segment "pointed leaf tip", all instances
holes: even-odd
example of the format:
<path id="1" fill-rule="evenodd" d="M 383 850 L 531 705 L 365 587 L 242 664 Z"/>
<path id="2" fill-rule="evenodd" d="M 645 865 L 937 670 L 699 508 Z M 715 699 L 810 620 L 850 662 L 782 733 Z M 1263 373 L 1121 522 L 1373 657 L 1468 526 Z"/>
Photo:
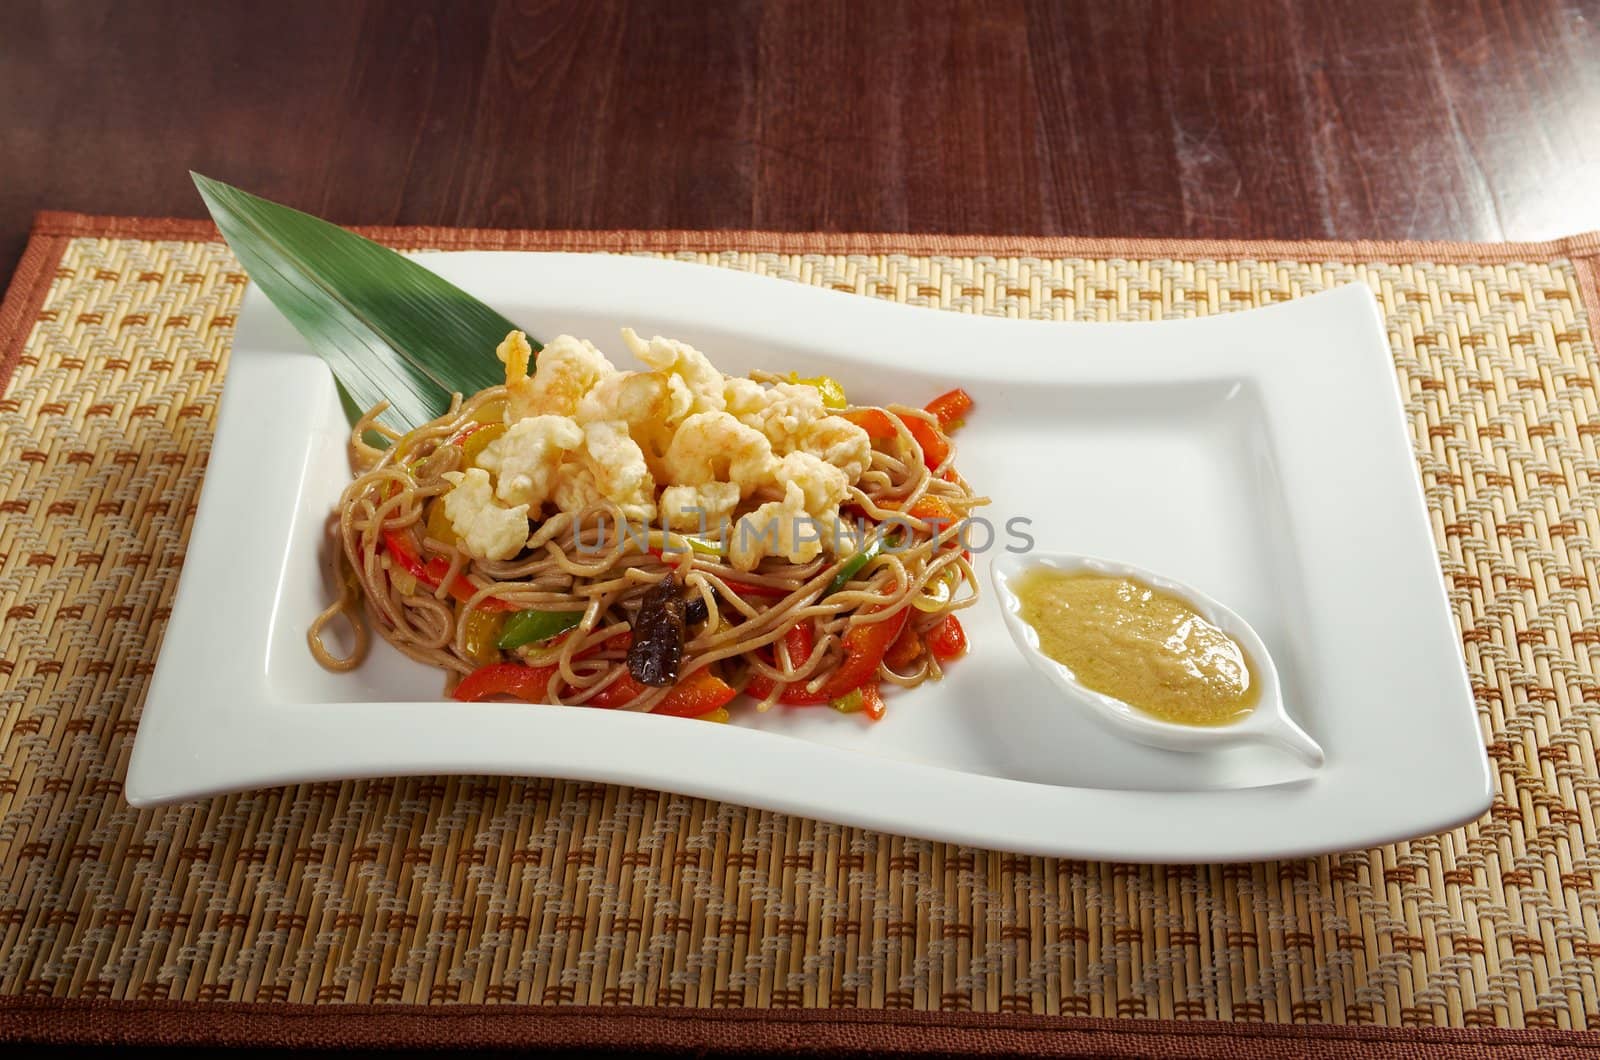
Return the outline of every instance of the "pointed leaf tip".
<path id="1" fill-rule="evenodd" d="M 408 430 L 445 412 L 453 393 L 470 394 L 502 381 L 502 370 L 492 351 L 516 325 L 490 307 L 414 261 L 343 228 L 192 171 L 194 183 L 223 236 L 253 280 L 329 366 L 352 400 L 364 409 L 388 400 L 387 421 Z"/>

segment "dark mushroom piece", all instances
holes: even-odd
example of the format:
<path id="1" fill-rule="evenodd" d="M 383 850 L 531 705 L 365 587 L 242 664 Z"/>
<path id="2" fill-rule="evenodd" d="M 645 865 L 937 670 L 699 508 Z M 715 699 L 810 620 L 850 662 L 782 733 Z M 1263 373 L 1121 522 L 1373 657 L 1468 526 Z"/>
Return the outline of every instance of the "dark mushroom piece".
<path id="1" fill-rule="evenodd" d="M 627 657 L 630 674 L 640 683 L 655 687 L 669 686 L 677 680 L 683 655 L 687 607 L 675 572 L 669 572 L 664 578 L 644 594 L 638 613 L 633 622 L 633 636 Z"/>

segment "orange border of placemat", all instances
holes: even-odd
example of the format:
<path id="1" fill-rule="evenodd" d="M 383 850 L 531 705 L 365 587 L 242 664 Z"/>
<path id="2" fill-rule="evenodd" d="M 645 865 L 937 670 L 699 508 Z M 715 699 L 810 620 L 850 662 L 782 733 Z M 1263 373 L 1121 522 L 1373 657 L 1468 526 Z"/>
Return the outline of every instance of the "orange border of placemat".
<path id="1" fill-rule="evenodd" d="M 1219 240 L 872 233 L 835 233 L 726 230 L 523 230 L 430 227 L 355 226 L 355 230 L 373 239 L 401 247 L 429 246 L 444 249 L 513 249 L 559 251 L 739 251 L 793 253 L 902 253 L 924 255 L 1219 259 L 1386 260 L 1476 263 L 1600 256 L 1600 230 L 1542 242 L 1485 243 L 1421 241 Z M 207 220 L 102 216 L 46 211 L 36 215 L 32 236 L 199 240 L 220 238 L 214 225 Z"/>
<path id="2" fill-rule="evenodd" d="M 1225 1048 L 1231 1056 L 1245 1055 L 1237 1046 L 1248 1039 L 1249 1055 L 1276 1058 L 1333 1058 L 1358 1050 L 1366 1056 L 1473 1055 L 1489 1050 L 1513 1056 L 1556 1057 L 1600 1046 L 1600 1034 L 1567 1030 L 1406 1028 L 1006 1015 L 947 1012 L 592 1006 L 275 1004 L 208 1002 L 152 1002 L 0 998 L 0 1042 L 28 1041 L 42 1044 L 267 1046 L 287 1048 L 577 1048 L 635 1050 L 649 1048 L 739 1055 L 759 1051 L 771 1054 L 868 1053 L 872 1055 L 997 1054 L 1029 1057 L 1108 1056 L 1190 1056 Z"/>
<path id="3" fill-rule="evenodd" d="M 478 229 L 416 226 L 358 226 L 354 229 L 369 237 L 402 248 L 608 252 L 659 251 L 950 255 L 954 256 L 1309 260 L 1352 261 L 1425 261 L 1463 264 L 1568 258 L 1575 263 L 1584 301 L 1593 317 L 1600 304 L 1600 230 L 1542 242 L 1494 243 L 1420 241 L 1220 240 L 750 231 L 640 230 L 603 231 Z M 53 266 L 72 237 L 191 241 L 221 239 L 214 225 L 208 220 L 106 216 L 44 210 L 36 215 L 27 247 L 0 305 L 0 392 L 8 383 L 22 344 L 53 279 Z"/>
<path id="4" fill-rule="evenodd" d="M 276 1047 L 598 1048 L 771 1053 L 998 1053 L 1029 1056 L 1119 1055 L 1178 1056 L 1207 1052 L 1268 1057 L 1330 1057 L 1356 1049 L 1373 1056 L 1454 1056 L 1488 1050 L 1516 1056 L 1555 1057 L 1600 1048 L 1600 1035 L 1586 1031 L 1380 1027 L 1002 1015 L 915 1011 L 703 1009 L 629 1006 L 307 1005 L 210 1002 L 130 1002 L 0 996 L 0 1042 L 111 1045 L 246 1045 Z M 1577 267 L 1581 295 L 1592 320 L 1600 306 L 1600 231 L 1545 242 L 1492 244 L 1401 241 L 1242 241 L 708 231 L 535 231 L 366 226 L 361 233 L 398 247 L 596 251 L 733 251 L 990 256 L 1426 261 L 1471 263 L 1570 258 Z M 36 217 L 32 235 L 0 307 L 0 392 L 9 381 L 68 240 L 80 237 L 191 241 L 219 238 L 209 221 L 111 217 L 45 211 Z"/>

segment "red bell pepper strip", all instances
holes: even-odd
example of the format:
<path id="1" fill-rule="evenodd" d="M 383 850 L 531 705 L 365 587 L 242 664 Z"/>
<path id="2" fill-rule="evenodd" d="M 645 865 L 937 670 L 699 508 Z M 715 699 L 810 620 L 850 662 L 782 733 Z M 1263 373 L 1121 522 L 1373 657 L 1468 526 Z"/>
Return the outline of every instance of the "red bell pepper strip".
<path id="1" fill-rule="evenodd" d="M 420 581 L 429 581 L 426 569 L 405 532 L 396 530 L 385 530 L 382 535 L 384 544 L 394 561 Z M 437 588 L 436 581 L 431 584 Z"/>
<path id="2" fill-rule="evenodd" d="M 449 573 L 450 563 L 442 556 L 433 556 L 425 564 L 419 556 L 408 533 L 402 530 L 384 530 L 383 537 L 385 547 L 396 562 L 420 582 L 436 589 Z M 477 591 L 468 579 L 458 575 L 447 590 L 458 602 L 467 603 Z M 479 602 L 478 608 L 487 611 L 505 611 L 514 610 L 513 606 L 492 596 Z"/>
<path id="3" fill-rule="evenodd" d="M 920 657 L 924 650 L 922 639 L 908 623 L 887 651 L 883 662 L 893 670 L 902 672 Z"/>
<path id="4" fill-rule="evenodd" d="M 886 706 L 882 697 L 880 685 L 875 681 L 870 681 L 860 688 L 863 712 L 873 721 L 881 720 L 885 716 Z"/>
<path id="5" fill-rule="evenodd" d="M 786 631 L 782 639 L 789 665 L 792 669 L 801 667 L 810 659 L 814 646 L 810 622 L 797 622 Z M 775 682 L 766 679 L 764 689 L 775 687 Z M 761 691 L 757 698 L 765 698 L 767 691 Z M 757 677 L 751 680 L 764 680 Z"/>
<path id="6" fill-rule="evenodd" d="M 678 717 L 699 718 L 727 705 L 737 694 L 731 687 L 707 669 L 701 668 L 683 679 L 653 708 L 652 713 Z"/>
<path id="7" fill-rule="evenodd" d="M 811 649 L 814 643 L 811 639 L 811 624 L 806 621 L 798 621 L 784 632 L 784 653 L 789 656 L 789 666 L 799 666 L 811 657 Z M 760 700 L 765 700 L 767 693 L 779 685 L 765 677 L 755 676 L 750 678 L 750 686 L 745 690 Z M 755 682 L 762 682 L 759 693 L 754 686 Z M 767 651 L 761 655 L 771 655 Z"/>
<path id="8" fill-rule="evenodd" d="M 800 667 L 810 659 L 814 644 L 810 622 L 798 622 L 787 631 L 783 640 L 791 667 Z"/>
<path id="9" fill-rule="evenodd" d="M 815 691 L 808 690 L 803 682 L 786 685 L 779 697 L 784 704 L 799 705 L 827 704 L 840 697 L 863 686 L 875 676 L 888 648 L 901 633 L 907 618 L 907 611 L 903 609 L 890 618 L 877 622 L 854 626 L 844 637 L 845 658 L 837 670 Z M 765 699 L 778 684 L 761 674 L 754 674 L 745 688 L 756 699 Z"/>
<path id="10" fill-rule="evenodd" d="M 902 421 L 922 448 L 926 466 L 934 471 L 949 458 L 950 449 L 947 433 L 960 424 L 962 418 L 973 406 L 972 398 L 963 390 L 958 388 L 937 397 L 926 406 L 925 410 L 935 416 L 938 422 L 938 428 L 917 417 L 902 417 Z"/>
<path id="11" fill-rule="evenodd" d="M 908 516 L 930 522 L 933 526 L 936 534 L 941 534 L 962 521 L 950 505 L 940 497 L 929 495 L 923 495 L 905 512 Z M 965 534 L 965 530 L 954 539 L 943 546 L 949 548 L 958 547 Z M 964 556 L 970 560 L 971 556 L 970 550 L 962 549 Z"/>
<path id="12" fill-rule="evenodd" d="M 790 590 L 761 584 L 745 582 L 735 579 L 724 577 L 723 582 L 736 593 L 741 596 L 753 596 L 771 598 L 781 598 L 789 595 Z"/>
<path id="13" fill-rule="evenodd" d="M 948 458 L 950 450 L 949 442 L 938 428 L 927 421 L 915 416 L 902 417 L 903 423 L 922 448 L 925 465 L 931 470 L 936 470 Z"/>
<path id="14" fill-rule="evenodd" d="M 899 435 L 889 414 L 878 408 L 865 408 L 836 414 L 866 430 L 872 442 L 892 440 Z"/>
<path id="15" fill-rule="evenodd" d="M 947 662 L 965 653 L 968 642 L 962 626 L 955 614 L 949 614 L 926 635 L 926 642 L 936 659 L 942 662 Z"/>
<path id="16" fill-rule="evenodd" d="M 449 586 L 448 591 L 459 603 L 466 604 L 471 600 L 477 591 L 467 578 L 459 575 Z M 437 586 L 448 575 L 450 563 L 442 557 L 431 557 L 426 568 L 431 585 Z M 486 597 L 478 602 L 477 609 L 485 611 L 504 612 L 515 610 L 514 606 L 494 597 Z"/>
<path id="17" fill-rule="evenodd" d="M 926 494 L 916 501 L 905 513 L 910 517 L 932 522 L 937 522 L 941 531 L 958 522 L 959 518 L 953 508 L 940 497 Z"/>
<path id="18" fill-rule="evenodd" d="M 944 432 L 959 424 L 961 418 L 972 406 L 972 399 L 962 390 L 956 389 L 938 397 L 925 409 L 937 418 L 939 427 L 915 416 L 897 417 L 922 448 L 925 462 L 930 470 L 938 468 L 948 458 L 950 447 Z M 890 414 L 875 407 L 837 413 L 865 430 L 874 443 L 891 440 L 899 435 Z"/>
<path id="19" fill-rule="evenodd" d="M 957 388 L 939 396 L 925 406 L 926 411 L 936 416 L 942 429 L 948 433 L 960 425 L 964 416 L 970 411 L 973 405 L 972 398 L 963 389 Z"/>
<path id="20" fill-rule="evenodd" d="M 547 703 L 549 698 L 549 682 L 558 669 L 555 665 L 531 667 L 517 663 L 496 663 L 479 668 L 463 679 L 451 693 L 454 699 L 465 702 L 476 702 L 498 695 L 509 695 L 530 703 Z"/>
<path id="21" fill-rule="evenodd" d="M 726 705 L 736 694 L 733 689 L 704 667 L 693 672 L 673 686 L 650 712 L 675 717 L 699 717 Z M 623 707 L 649 689 L 625 672 L 621 677 L 607 686 L 588 701 L 590 705 L 608 708 Z"/>
<path id="22" fill-rule="evenodd" d="M 458 684 L 451 695 L 459 701 L 474 702 L 500 695 L 508 695 L 530 703 L 548 703 L 549 685 L 559 669 L 556 665 L 531 667 L 517 663 L 496 663 L 476 669 Z M 726 705 L 736 694 L 733 689 L 706 669 L 700 669 L 689 675 L 672 688 L 653 709 L 654 713 L 682 717 L 699 717 Z M 620 707 L 630 702 L 647 689 L 626 673 L 591 698 L 587 705 L 605 708 Z"/>
<path id="23" fill-rule="evenodd" d="M 638 696 L 646 687 L 633 679 L 631 674 L 624 672 L 619 678 L 596 693 L 587 700 L 587 705 L 605 708 L 613 708 L 620 707 Z"/>

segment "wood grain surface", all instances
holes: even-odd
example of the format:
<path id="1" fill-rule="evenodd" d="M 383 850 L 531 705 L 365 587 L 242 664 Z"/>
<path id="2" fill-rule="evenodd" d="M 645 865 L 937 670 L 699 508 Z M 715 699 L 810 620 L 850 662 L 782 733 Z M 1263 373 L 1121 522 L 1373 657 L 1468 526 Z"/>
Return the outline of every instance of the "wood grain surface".
<path id="1" fill-rule="evenodd" d="M 0 276 L 9 276 L 36 209 L 201 217 L 186 171 L 196 169 L 343 222 L 566 228 L 682 227 L 1221 237 L 1537 239 L 1600 226 L 1600 0 L 1194 0 L 1190 2 L 760 2 L 546 3 L 374 0 L 212 3 L 4 0 L 0 23 Z"/>

